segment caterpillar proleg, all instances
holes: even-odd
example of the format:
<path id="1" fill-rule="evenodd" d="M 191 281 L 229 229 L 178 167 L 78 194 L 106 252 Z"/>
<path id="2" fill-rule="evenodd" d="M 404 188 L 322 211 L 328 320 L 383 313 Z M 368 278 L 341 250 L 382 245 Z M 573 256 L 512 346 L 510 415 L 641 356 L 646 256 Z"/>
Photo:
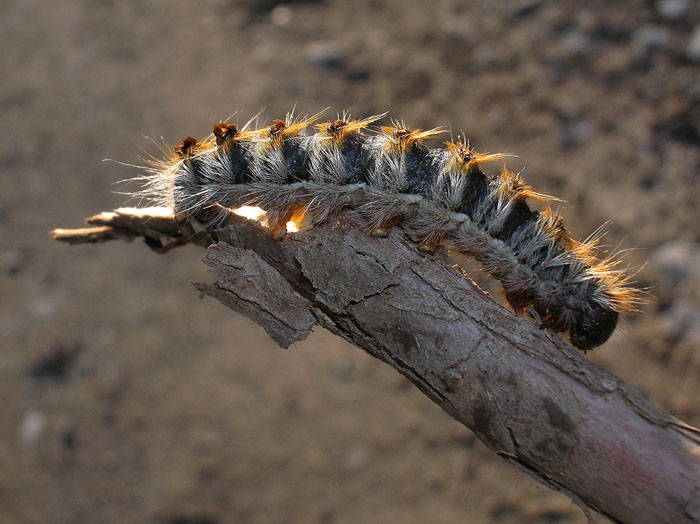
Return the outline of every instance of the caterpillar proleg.
<path id="1" fill-rule="evenodd" d="M 621 315 L 631 312 L 639 301 L 639 291 L 631 286 L 631 274 L 620 266 L 620 257 L 603 255 L 599 247 L 600 232 L 583 241 L 574 240 L 551 205 L 558 200 L 530 188 L 519 175 L 503 167 L 498 174 L 488 175 L 480 168 L 487 163 L 501 160 L 505 155 L 476 153 L 464 139 L 446 143 L 444 148 L 430 149 L 424 142 L 440 134 L 443 129 L 412 130 L 399 123 L 373 130 L 369 127 L 384 115 L 355 120 L 346 115 L 317 125 L 318 116 L 298 120 L 288 115 L 285 120 L 275 120 L 270 126 L 252 129 L 250 123 L 240 129 L 231 123 L 216 123 L 210 136 L 200 140 L 187 136 L 168 157 L 150 170 L 142 193 L 160 205 L 170 206 L 178 216 L 204 218 L 215 225 L 223 222 L 237 207 L 254 206 L 264 209 L 272 236 L 284 236 L 287 222 L 303 217 L 311 224 L 319 224 L 346 207 L 357 210 L 365 217 L 369 234 L 384 235 L 393 225 L 399 225 L 421 250 L 431 251 L 441 244 L 474 258 L 493 277 L 501 282 L 507 300 L 519 315 L 529 307 L 540 320 L 541 326 L 568 333 L 573 345 L 585 351 L 604 343 L 612 334 Z M 537 201 L 542 209 L 532 210 L 527 201 Z"/>

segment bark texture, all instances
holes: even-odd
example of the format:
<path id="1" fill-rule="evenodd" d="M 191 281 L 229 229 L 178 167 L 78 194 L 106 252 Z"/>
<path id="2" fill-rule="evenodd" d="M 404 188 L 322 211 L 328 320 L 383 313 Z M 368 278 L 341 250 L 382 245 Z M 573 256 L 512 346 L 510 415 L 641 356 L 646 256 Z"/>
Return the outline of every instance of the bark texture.
<path id="1" fill-rule="evenodd" d="M 174 221 L 167 211 L 123 209 L 89 218 L 92 227 L 81 230 L 54 230 L 53 237 L 73 243 L 88 242 L 143 236 L 151 248 L 161 252 L 188 242 L 208 247 L 204 260 L 216 276 L 215 284 L 195 284 L 196 288 L 258 322 L 282 347 L 303 339 L 316 322 L 395 368 L 444 410 L 474 432 L 494 452 L 552 488 L 564 491 L 582 507 L 594 509 L 615 521 L 630 523 L 700 522 L 700 431 L 657 409 L 639 391 L 594 364 L 553 333 L 542 330 L 494 302 L 459 271 L 430 255 L 419 254 L 396 229 L 386 238 L 373 238 L 363 233 L 352 214 L 345 214 L 315 229 L 274 241 L 259 224 L 237 217 L 224 227 L 210 231 L 193 221 Z"/>

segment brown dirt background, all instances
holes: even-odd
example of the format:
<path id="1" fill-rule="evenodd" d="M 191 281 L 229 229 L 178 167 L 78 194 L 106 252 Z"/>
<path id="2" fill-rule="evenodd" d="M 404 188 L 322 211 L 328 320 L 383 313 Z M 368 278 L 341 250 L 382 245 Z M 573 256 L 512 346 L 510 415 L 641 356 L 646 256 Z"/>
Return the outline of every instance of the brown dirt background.
<path id="1" fill-rule="evenodd" d="M 392 370 L 322 330 L 287 351 L 278 350 L 260 328 L 210 299 L 200 300 L 189 282 L 210 280 L 195 247 L 158 257 L 139 243 L 72 248 L 49 240 L 49 228 L 79 226 L 83 217 L 127 203 L 116 183 L 138 172 L 103 158 L 132 162 L 158 150 L 144 135 L 173 144 L 186 135 L 206 136 L 212 123 L 237 111 L 242 122 L 264 107 L 269 117 L 282 116 L 294 106 L 310 114 L 326 107 L 363 116 L 388 110 L 414 127 L 448 125 L 463 130 L 477 149 L 518 153 L 508 164 L 537 188 L 568 200 L 563 212 L 573 233 L 582 238 L 612 216 L 607 243 L 633 249 L 626 258 L 634 267 L 649 262 L 639 276 L 640 285 L 654 286 L 650 305 L 589 357 L 642 390 L 657 404 L 690 423 L 700 425 L 700 235 L 698 209 L 700 198 L 700 69 L 685 53 L 694 27 L 700 22 L 700 5 L 692 3 L 680 19 L 666 19 L 653 1 L 558 1 L 316 1 L 298 2 L 210 0 L 198 2 L 5 0 L 0 19 L 0 114 L 2 119 L 0 217 L 0 521 L 7 523 L 227 523 L 232 522 L 355 523 L 489 522 L 582 523 L 586 517 L 563 495 L 550 491 L 503 462 Z"/>

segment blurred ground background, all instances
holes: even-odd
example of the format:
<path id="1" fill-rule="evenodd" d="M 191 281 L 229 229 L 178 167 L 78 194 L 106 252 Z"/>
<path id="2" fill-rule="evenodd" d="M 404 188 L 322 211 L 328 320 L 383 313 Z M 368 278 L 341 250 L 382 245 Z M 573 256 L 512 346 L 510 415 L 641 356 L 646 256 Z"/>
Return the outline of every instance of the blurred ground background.
<path id="1" fill-rule="evenodd" d="M 355 523 L 488 522 L 581 523 L 586 518 L 565 496 L 546 489 L 500 460 L 396 373 L 322 330 L 287 351 L 278 350 L 260 328 L 210 299 L 200 301 L 190 281 L 210 279 L 192 246 L 158 257 L 139 243 L 70 247 L 48 240 L 51 227 L 80 227 L 82 217 L 126 203 L 116 183 L 138 172 L 103 158 L 133 163 L 158 149 L 141 135 L 176 143 L 186 135 L 205 136 L 213 123 L 236 112 L 242 122 L 264 107 L 270 117 L 282 116 L 295 105 L 302 112 L 350 110 L 359 117 L 385 111 L 415 127 L 447 125 L 463 130 L 477 149 L 518 153 L 508 164 L 538 189 L 567 199 L 563 213 L 574 234 L 583 238 L 612 216 L 607 243 L 633 249 L 627 260 L 636 266 L 649 262 L 639 276 L 640 285 L 654 287 L 651 303 L 590 358 L 642 390 L 657 404 L 690 423 L 700 425 L 700 127 L 700 5 L 690 0 L 594 2 L 529 0 L 506 2 L 324 0 L 300 2 L 214 0 L 183 2 L 3 0 L 0 24 L 0 115 L 4 138 L 0 144 L 0 519 L 4 523 L 117 523 L 216 524 L 234 522 Z"/>

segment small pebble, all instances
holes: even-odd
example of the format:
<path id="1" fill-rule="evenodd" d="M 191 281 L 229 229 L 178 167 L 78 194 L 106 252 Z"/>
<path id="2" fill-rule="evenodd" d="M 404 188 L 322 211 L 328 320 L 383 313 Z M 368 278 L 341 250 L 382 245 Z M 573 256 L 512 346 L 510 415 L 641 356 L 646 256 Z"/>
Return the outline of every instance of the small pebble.
<path id="1" fill-rule="evenodd" d="M 33 316 L 40 319 L 46 319 L 55 316 L 59 306 L 53 298 L 46 296 L 41 296 L 33 299 L 29 304 L 30 311 Z"/>
<path id="2" fill-rule="evenodd" d="M 691 36 L 688 44 L 686 48 L 686 54 L 689 60 L 695 63 L 700 64 L 700 24 L 694 30 Z"/>
<path id="3" fill-rule="evenodd" d="M 35 444 L 43 434 L 46 428 L 46 417 L 41 413 L 35 410 L 31 410 L 26 412 L 21 421 L 19 427 L 19 437 L 22 444 L 29 446 Z"/>
<path id="4" fill-rule="evenodd" d="M 680 241 L 669 242 L 657 248 L 652 258 L 653 262 L 657 268 L 661 276 L 669 280 L 675 285 L 677 285 L 692 277 L 700 277 L 700 271 L 696 269 L 698 257 L 700 256 L 700 251 L 688 242 Z"/>
<path id="5" fill-rule="evenodd" d="M 340 45 L 331 41 L 317 41 L 308 45 L 306 49 L 306 55 L 309 61 L 318 66 L 328 69 L 336 68 L 342 66 L 344 59 L 344 53 Z"/>
<path id="6" fill-rule="evenodd" d="M 569 56 L 578 57 L 582 57 L 590 54 L 591 46 L 591 40 L 587 35 L 578 31 L 569 31 L 563 38 L 561 42 L 561 46 Z"/>
<path id="7" fill-rule="evenodd" d="M 345 466 L 347 470 L 353 473 L 357 473 L 363 470 L 369 462 L 369 454 L 367 448 L 359 446 L 361 447 L 356 447 L 347 451 L 344 458 Z"/>
<path id="8" fill-rule="evenodd" d="M 632 36 L 632 49 L 636 57 L 641 58 L 645 58 L 651 56 L 654 52 L 668 48 L 670 44 L 670 37 L 668 32 L 664 27 L 653 25 L 645 25 L 636 30 Z"/>
<path id="9" fill-rule="evenodd" d="M 291 22 L 293 15 L 292 9 L 289 6 L 281 5 L 276 7 L 271 11 L 270 15 L 270 19 L 273 24 L 279 27 L 286 26 Z"/>
<path id="10" fill-rule="evenodd" d="M 557 131 L 563 148 L 567 148 L 577 144 L 585 143 L 594 136 L 595 130 L 591 124 L 578 118 L 562 113 L 557 115 L 558 125 Z"/>
<path id="11" fill-rule="evenodd" d="M 673 307 L 659 316 L 659 329 L 665 339 L 675 344 L 679 344 L 683 341 L 696 341 L 700 339 L 700 313 L 697 302 L 687 299 L 681 299 L 673 305 Z"/>
<path id="12" fill-rule="evenodd" d="M 681 19 L 689 14 L 690 10 L 690 6 L 688 0 L 660 0 L 656 2 L 655 7 L 657 12 L 663 19 L 672 21 Z"/>

